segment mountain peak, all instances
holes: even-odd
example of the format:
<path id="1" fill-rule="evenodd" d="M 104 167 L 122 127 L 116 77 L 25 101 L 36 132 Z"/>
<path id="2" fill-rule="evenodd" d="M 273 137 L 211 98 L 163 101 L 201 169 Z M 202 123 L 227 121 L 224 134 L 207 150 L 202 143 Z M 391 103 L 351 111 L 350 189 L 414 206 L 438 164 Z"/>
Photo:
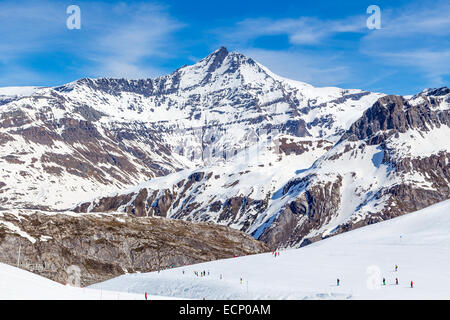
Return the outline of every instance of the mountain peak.
<path id="1" fill-rule="evenodd" d="M 226 47 L 223 46 L 218 49 L 202 60 L 206 62 L 209 64 L 207 72 L 214 72 L 223 62 L 228 55 L 229 53 Z"/>
<path id="2" fill-rule="evenodd" d="M 229 52 L 225 46 L 221 46 L 220 48 L 213 52 L 215 53 L 212 54 L 223 55 L 227 55 Z"/>

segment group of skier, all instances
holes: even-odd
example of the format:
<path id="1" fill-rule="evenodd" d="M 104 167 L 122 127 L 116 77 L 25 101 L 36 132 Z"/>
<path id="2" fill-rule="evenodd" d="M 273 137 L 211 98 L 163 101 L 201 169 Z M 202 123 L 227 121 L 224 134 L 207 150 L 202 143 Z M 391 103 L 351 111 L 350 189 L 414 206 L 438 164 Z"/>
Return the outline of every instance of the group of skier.
<path id="1" fill-rule="evenodd" d="M 198 277 L 198 276 L 203 277 L 207 275 L 209 276 L 210 274 L 209 269 L 206 273 L 206 271 L 202 271 L 201 270 L 200 275 L 198 271 L 194 271 L 193 273 Z M 183 269 L 183 273 L 184 275 L 184 271 Z"/>
<path id="2" fill-rule="evenodd" d="M 199 273 L 198 271 L 193 271 L 194 274 L 198 277 L 203 277 L 207 275 L 209 276 L 210 274 L 209 270 L 207 271 L 204 270 Z M 273 251 L 272 254 L 275 258 L 278 256 L 279 256 L 279 251 Z M 383 276 L 382 283 L 382 285 L 385 286 L 386 284 L 386 280 Z M 338 277 L 336 281 L 337 286 L 340 286 L 340 280 Z M 398 285 L 399 283 L 399 281 L 397 277 L 395 279 L 395 284 Z M 410 287 L 413 288 L 414 286 L 414 284 L 412 280 L 410 283 Z M 396 265 L 394 267 L 396 273 L 398 270 L 398 265 Z M 243 284 L 243 279 L 241 276 L 240 280 L 240 284 Z M 147 292 L 145 292 L 145 298 L 147 301 Z M 220 274 L 220 279 L 222 279 L 222 274 Z M 183 270 L 182 273 L 185 274 L 185 270 Z"/>
<path id="3" fill-rule="evenodd" d="M 398 265 L 395 265 L 394 268 L 395 272 L 399 271 L 398 270 Z M 412 280 L 411 279 L 410 286 L 412 289 L 414 286 L 414 284 Z M 399 283 L 399 281 L 397 277 L 395 279 L 395 284 L 398 285 Z M 386 281 L 384 277 L 383 280 L 383 285 L 386 285 Z"/>
<path id="4" fill-rule="evenodd" d="M 385 286 L 386 284 L 386 280 L 384 277 L 382 280 L 382 285 Z M 398 285 L 399 283 L 399 281 L 397 277 L 395 279 L 395 284 Z M 338 278 L 336 282 L 338 287 L 340 284 L 340 279 Z M 412 280 L 410 283 L 410 287 L 413 288 L 414 286 L 414 284 Z M 398 270 L 398 265 L 395 265 L 395 272 L 399 271 Z"/>

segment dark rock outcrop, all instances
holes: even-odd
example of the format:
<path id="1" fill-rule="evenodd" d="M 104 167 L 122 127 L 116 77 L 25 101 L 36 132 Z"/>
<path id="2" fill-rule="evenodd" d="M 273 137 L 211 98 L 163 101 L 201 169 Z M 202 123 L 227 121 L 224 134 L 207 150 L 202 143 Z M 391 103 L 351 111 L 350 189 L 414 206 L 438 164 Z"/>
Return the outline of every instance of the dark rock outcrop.
<path id="1" fill-rule="evenodd" d="M 21 215 L 20 220 L 15 216 L 3 211 L 0 220 L 0 262 L 16 265 L 20 243 L 21 250 L 20 267 L 62 283 L 66 283 L 68 275 L 68 267 L 73 265 L 81 269 L 81 285 L 85 286 L 130 272 L 146 272 L 173 267 L 244 255 L 266 252 L 268 248 L 262 243 L 239 231 L 209 223 L 192 223 L 181 221 L 156 218 L 133 218 L 122 215 L 84 215 L 76 216 L 61 214 L 51 215 L 40 213 Z M 37 241 L 33 242 L 12 231 L 1 222 L 11 223 Z"/>

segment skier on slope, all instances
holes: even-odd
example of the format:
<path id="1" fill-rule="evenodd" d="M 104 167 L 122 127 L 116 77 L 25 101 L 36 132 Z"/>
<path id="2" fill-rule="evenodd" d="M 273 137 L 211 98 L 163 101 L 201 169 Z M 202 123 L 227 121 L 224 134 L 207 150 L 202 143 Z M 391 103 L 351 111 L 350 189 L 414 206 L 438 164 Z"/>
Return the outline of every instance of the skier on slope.
<path id="1" fill-rule="evenodd" d="M 383 280 L 383 285 L 386 285 L 386 281 L 384 277 Z"/>
<path id="2" fill-rule="evenodd" d="M 413 288 L 413 282 L 412 280 L 410 284 L 411 288 Z"/>
<path id="3" fill-rule="evenodd" d="M 340 284 L 340 279 L 337 279 L 337 286 L 341 285 Z"/>
<path id="4" fill-rule="evenodd" d="M 398 285 L 398 278 L 396 278 L 395 281 L 396 281 L 396 285 Z"/>
<path id="5" fill-rule="evenodd" d="M 395 265 L 395 271 L 399 270 L 398 269 L 398 267 L 399 266 Z"/>
<path id="6" fill-rule="evenodd" d="M 147 298 L 147 292 L 145 292 L 145 300 L 149 300 Z"/>

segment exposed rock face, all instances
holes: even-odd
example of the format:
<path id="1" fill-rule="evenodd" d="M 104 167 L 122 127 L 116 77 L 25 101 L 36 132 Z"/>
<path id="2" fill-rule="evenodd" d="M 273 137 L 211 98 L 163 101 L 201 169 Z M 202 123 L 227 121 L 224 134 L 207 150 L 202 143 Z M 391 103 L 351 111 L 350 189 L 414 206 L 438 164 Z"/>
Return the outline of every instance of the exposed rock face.
<path id="1" fill-rule="evenodd" d="M 65 284 L 71 273 L 70 265 L 78 267 L 81 272 L 81 285 L 85 286 L 129 272 L 147 272 L 165 268 L 174 267 L 243 255 L 260 253 L 268 251 L 268 247 L 244 233 L 229 228 L 208 223 L 190 223 L 182 221 L 154 218 L 131 218 L 124 215 L 89 215 L 77 216 L 62 214 L 50 215 L 37 212 L 32 214 L 20 215 L 3 212 L 0 218 L 0 262 L 16 265 L 18 257 L 19 243 L 21 248 L 20 267 Z M 14 230 L 21 230 L 22 237 Z M 23 233 L 28 234 L 24 238 Z"/>
<path id="2" fill-rule="evenodd" d="M 303 153 L 311 151 L 317 148 L 323 148 L 327 151 L 332 148 L 332 144 L 328 141 L 324 140 L 312 141 L 295 141 L 292 139 L 285 138 L 281 138 L 279 141 L 279 151 L 289 156 L 291 154 L 300 155 Z"/>
<path id="3" fill-rule="evenodd" d="M 334 183 L 330 182 L 323 184 L 311 185 L 306 181 L 302 180 L 290 187 L 287 192 L 300 193 L 294 200 L 289 202 L 281 212 L 275 221 L 271 224 L 269 229 L 265 230 L 259 238 L 273 248 L 275 248 L 281 245 L 290 247 L 298 244 L 300 239 L 302 239 L 313 230 L 319 229 L 328 222 L 337 212 L 341 200 L 340 193 L 342 185 L 342 178 L 338 177 Z M 316 239 L 308 239 L 311 241 Z"/>
<path id="4" fill-rule="evenodd" d="M 415 105 L 410 105 L 406 99 L 400 96 L 395 96 L 391 95 L 380 98 L 371 108 L 367 110 L 361 118 L 353 124 L 344 136 L 344 139 L 348 137 L 361 140 L 373 137 L 373 139 L 368 142 L 372 144 L 377 144 L 383 139 L 388 138 L 385 135 L 381 137 L 377 136 L 376 133 L 383 132 L 387 134 L 400 133 L 404 133 L 409 129 L 417 129 L 423 131 L 428 131 L 434 126 L 440 127 L 441 124 L 450 125 L 450 110 L 433 110 L 432 104 L 427 101 L 423 103 Z M 351 137 L 352 134 L 356 137 Z"/>

